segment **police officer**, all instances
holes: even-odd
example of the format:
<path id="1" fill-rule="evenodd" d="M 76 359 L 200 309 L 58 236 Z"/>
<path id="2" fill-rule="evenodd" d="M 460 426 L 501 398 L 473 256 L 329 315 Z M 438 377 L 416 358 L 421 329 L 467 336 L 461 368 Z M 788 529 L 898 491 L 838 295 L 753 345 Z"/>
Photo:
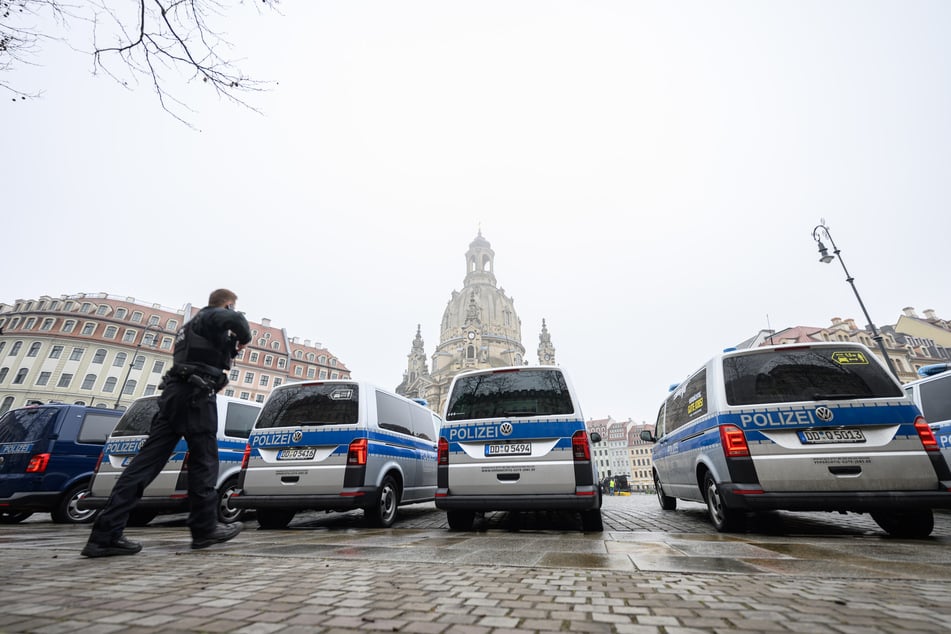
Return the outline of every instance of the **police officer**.
<path id="1" fill-rule="evenodd" d="M 232 360 L 251 340 L 250 328 L 244 316 L 235 311 L 236 294 L 226 288 L 211 292 L 208 304 L 183 326 L 176 338 L 173 355 L 173 367 L 164 375 L 158 412 L 152 422 L 148 439 L 117 481 L 106 505 L 98 516 L 82 554 L 86 558 L 137 554 L 142 546 L 125 538 L 123 532 L 131 512 L 141 498 L 145 489 L 162 470 L 180 439 L 184 437 L 188 446 L 188 497 L 190 508 L 188 523 L 192 537 L 191 548 L 199 549 L 230 540 L 242 530 L 242 523 L 222 524 L 217 522 L 218 495 L 215 487 L 218 474 L 217 421 L 216 393 L 227 384 Z"/>

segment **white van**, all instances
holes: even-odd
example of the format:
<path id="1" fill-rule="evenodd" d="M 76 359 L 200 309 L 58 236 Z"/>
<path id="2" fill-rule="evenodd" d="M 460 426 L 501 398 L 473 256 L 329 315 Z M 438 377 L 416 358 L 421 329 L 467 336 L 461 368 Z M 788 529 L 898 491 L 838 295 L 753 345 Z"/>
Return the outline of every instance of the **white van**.
<path id="1" fill-rule="evenodd" d="M 289 383 L 273 389 L 249 437 L 237 493 L 231 503 L 238 508 L 255 509 L 260 528 L 284 528 L 299 510 L 345 511 L 362 508 L 369 524 L 388 528 L 395 522 L 399 505 L 433 501 L 436 485 L 436 443 L 440 420 L 431 410 L 416 402 L 361 381 L 332 380 Z"/>
<path id="2" fill-rule="evenodd" d="M 592 460 L 590 443 L 601 441 L 598 433 L 588 434 L 575 392 L 563 369 L 553 366 L 516 366 L 459 373 L 454 377 L 450 387 L 439 445 L 438 487 L 435 500 L 437 508 L 446 510 L 449 525 L 452 530 L 471 530 L 476 513 L 491 511 L 523 511 L 556 510 L 580 512 L 583 531 L 602 531 L 601 498 L 596 462 Z"/>
<path id="3" fill-rule="evenodd" d="M 923 367 L 917 371 L 924 378 L 904 384 L 903 388 L 908 396 L 917 404 L 936 437 L 941 451 L 947 461 L 951 464 L 951 364 L 943 363 Z"/>
<path id="4" fill-rule="evenodd" d="M 80 503 L 82 508 L 101 509 L 106 503 L 116 482 L 124 469 L 141 448 L 147 437 L 152 420 L 158 412 L 158 395 L 136 399 L 124 413 L 104 446 L 88 496 Z M 218 395 L 216 399 L 218 412 L 218 433 L 219 473 L 216 487 L 219 494 L 218 520 L 224 523 L 239 521 L 244 513 L 230 505 L 230 499 L 236 488 L 242 460 L 248 437 L 254 421 L 261 409 L 261 404 Z M 184 439 L 179 442 L 163 470 L 146 489 L 141 500 L 129 516 L 129 524 L 135 526 L 145 525 L 161 513 L 188 512 L 187 493 L 187 444 Z"/>
<path id="5" fill-rule="evenodd" d="M 931 429 L 882 363 L 864 345 L 824 342 L 755 348 L 718 354 L 674 389 L 660 407 L 654 432 L 642 431 L 642 438 L 656 443 L 652 451 L 656 494 L 663 510 L 674 510 L 678 498 L 706 503 L 711 521 L 720 532 L 739 528 L 747 511 L 768 510 L 866 512 L 888 533 L 902 537 L 925 537 L 933 531 L 933 508 L 951 508 L 951 474 Z"/>

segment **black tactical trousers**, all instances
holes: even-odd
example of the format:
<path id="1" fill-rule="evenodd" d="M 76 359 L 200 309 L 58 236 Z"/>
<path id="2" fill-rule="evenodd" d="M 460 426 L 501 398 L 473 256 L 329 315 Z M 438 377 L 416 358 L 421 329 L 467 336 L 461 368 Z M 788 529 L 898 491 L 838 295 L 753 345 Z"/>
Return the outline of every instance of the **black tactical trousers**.
<path id="1" fill-rule="evenodd" d="M 180 439 L 184 437 L 188 446 L 187 490 L 190 510 L 187 523 L 194 538 L 206 536 L 217 527 L 217 498 L 216 483 L 218 475 L 217 416 L 215 395 L 179 379 L 169 379 L 159 399 L 159 410 L 151 424 L 149 435 L 142 447 L 118 479 L 105 506 L 95 521 L 89 541 L 106 545 L 121 536 L 131 512 L 141 498 L 146 487 L 156 478 L 168 461 Z"/>

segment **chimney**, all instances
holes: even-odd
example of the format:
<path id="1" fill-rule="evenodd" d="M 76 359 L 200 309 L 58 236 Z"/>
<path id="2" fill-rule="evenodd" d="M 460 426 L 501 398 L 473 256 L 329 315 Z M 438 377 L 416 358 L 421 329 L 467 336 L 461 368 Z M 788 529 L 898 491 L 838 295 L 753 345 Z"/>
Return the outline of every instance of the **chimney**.
<path id="1" fill-rule="evenodd" d="M 838 317 L 833 317 L 832 320 L 832 327 L 834 327 L 838 326 L 842 324 L 842 319 Z"/>
<path id="2" fill-rule="evenodd" d="M 857 327 L 855 322 L 854 319 L 847 319 L 848 320 L 845 320 L 850 330 L 857 330 Z"/>
<path id="3" fill-rule="evenodd" d="M 262 318 L 261 321 L 261 325 L 266 328 L 270 327 L 271 323 L 271 319 L 269 318 Z"/>
<path id="4" fill-rule="evenodd" d="M 310 347 L 311 345 L 311 340 L 307 339 L 305 339 L 303 343 L 304 346 L 306 347 Z"/>
<path id="5" fill-rule="evenodd" d="M 925 318 L 932 321 L 938 321 L 938 317 L 937 317 L 934 309 L 925 309 L 924 312 Z"/>
<path id="6" fill-rule="evenodd" d="M 918 317 L 913 307 L 904 307 L 903 312 L 904 316 L 912 318 L 916 318 Z"/>

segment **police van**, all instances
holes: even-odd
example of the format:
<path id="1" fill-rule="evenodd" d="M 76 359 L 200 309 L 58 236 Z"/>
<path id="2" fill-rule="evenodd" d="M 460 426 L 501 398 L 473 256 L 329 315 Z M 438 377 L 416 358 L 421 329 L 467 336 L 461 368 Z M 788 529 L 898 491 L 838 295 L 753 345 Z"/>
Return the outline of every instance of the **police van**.
<path id="1" fill-rule="evenodd" d="M 82 508 L 97 509 L 104 507 L 118 478 L 141 448 L 148 436 L 152 420 L 159 410 L 158 395 L 136 399 L 122 416 L 103 448 L 89 495 L 81 502 Z M 236 488 L 245 447 L 254 421 L 261 409 L 261 404 L 229 397 L 217 396 L 219 472 L 216 487 L 219 494 L 218 516 L 219 522 L 228 523 L 238 521 L 244 512 L 231 506 L 230 499 Z M 145 490 L 140 501 L 129 517 L 129 525 L 145 525 L 161 513 L 188 512 L 187 488 L 188 466 L 188 445 L 183 438 L 177 445 L 162 471 Z"/>
<path id="2" fill-rule="evenodd" d="M 951 364 L 942 363 L 923 367 L 918 370 L 918 374 L 924 378 L 904 384 L 903 388 L 908 396 L 917 404 L 936 437 L 941 451 L 947 461 L 951 464 Z"/>
<path id="3" fill-rule="evenodd" d="M 866 512 L 888 533 L 900 537 L 925 537 L 933 531 L 933 508 L 951 508 L 951 472 L 927 423 L 883 364 L 861 344 L 823 342 L 765 347 L 720 353 L 673 389 L 660 408 L 654 432 L 642 431 L 642 438 L 656 443 L 652 450 L 656 493 L 662 509 L 673 510 L 678 499 L 706 503 L 709 517 L 719 532 L 740 529 L 747 511 L 768 510 Z"/>
<path id="4" fill-rule="evenodd" d="M 330 380 L 290 383 L 277 387 L 270 394 L 249 438 L 239 482 L 239 493 L 232 498 L 232 504 L 239 508 L 256 510 L 259 526 L 266 529 L 284 528 L 298 512 L 307 510 L 344 511 L 362 509 L 369 524 L 389 528 L 396 519 L 399 505 L 433 501 L 436 485 L 436 441 L 441 419 L 420 403 L 381 389 L 363 381 Z"/>
<path id="5" fill-rule="evenodd" d="M 437 508 L 445 510 L 450 528 L 454 530 L 471 530 L 476 515 L 491 511 L 579 511 L 584 531 L 603 531 L 600 490 L 596 462 L 592 460 L 590 443 L 601 441 L 598 433 L 588 434 L 576 394 L 564 370 L 554 366 L 516 366 L 459 373 L 453 378 L 447 399 L 443 426 L 439 437 Z"/>

